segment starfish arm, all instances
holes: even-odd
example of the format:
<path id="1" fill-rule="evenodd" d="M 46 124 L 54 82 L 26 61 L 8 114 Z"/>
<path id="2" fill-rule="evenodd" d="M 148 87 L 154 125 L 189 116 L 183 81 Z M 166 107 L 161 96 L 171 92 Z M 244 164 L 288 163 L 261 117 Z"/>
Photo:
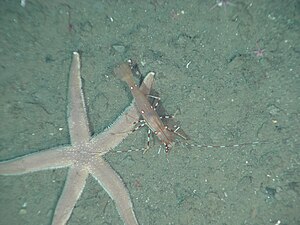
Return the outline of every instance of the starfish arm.
<path id="1" fill-rule="evenodd" d="M 141 93 L 142 91 L 145 95 L 149 95 L 151 91 L 154 81 L 154 77 L 155 73 L 153 72 L 149 72 L 145 78 L 144 79 L 140 87 Z"/>
<path id="2" fill-rule="evenodd" d="M 129 134 L 134 127 L 135 122 L 139 116 L 139 114 L 133 102 L 129 107 L 127 107 L 123 113 L 116 119 L 116 121 L 107 128 L 101 133 L 94 137 L 91 141 L 94 147 L 89 149 L 93 150 L 97 149 L 100 153 L 102 155 L 113 149 L 123 141 Z"/>
<path id="3" fill-rule="evenodd" d="M 86 111 L 83 92 L 82 87 L 82 83 L 80 73 L 80 57 L 77 52 L 73 52 L 73 58 L 70 70 L 69 86 L 69 90 L 68 119 L 69 129 L 70 131 L 71 143 L 76 146 L 77 144 L 87 142 L 90 138 L 90 133 L 88 121 Z"/>
<path id="4" fill-rule="evenodd" d="M 140 114 L 136 108 L 134 100 L 117 119 L 112 125 L 96 136 L 92 140 L 92 142 L 95 147 L 90 149 L 100 149 L 101 153 L 104 154 L 118 145 L 129 135 L 134 128 L 135 124 L 138 120 L 140 116 Z M 145 78 L 141 86 L 140 85 L 140 89 L 146 96 L 150 93 L 154 80 L 154 73 L 150 72 Z"/>
<path id="5" fill-rule="evenodd" d="M 121 178 L 110 166 L 110 165 L 102 159 L 97 162 L 91 162 L 91 170 L 90 172 L 92 175 L 105 190 L 114 201 L 117 209 L 123 221 L 127 225 L 138 225 L 138 223 L 134 213 L 132 203 L 128 191 Z"/>
<path id="6" fill-rule="evenodd" d="M 68 147 L 63 147 L 53 148 L 34 153 L 19 157 L 9 160 L 0 162 L 0 175 L 18 175 L 37 171 L 58 168 L 66 167 L 73 163 L 71 160 L 64 157 L 65 153 L 63 152 L 71 150 L 71 146 L 66 146 Z"/>
<path id="7" fill-rule="evenodd" d="M 71 215 L 76 203 L 80 196 L 85 186 L 86 180 L 88 176 L 88 171 L 80 167 L 75 166 L 70 168 L 68 174 L 66 182 L 62 193 L 57 204 L 54 214 L 52 222 L 52 225 L 65 225 L 69 219 Z"/>

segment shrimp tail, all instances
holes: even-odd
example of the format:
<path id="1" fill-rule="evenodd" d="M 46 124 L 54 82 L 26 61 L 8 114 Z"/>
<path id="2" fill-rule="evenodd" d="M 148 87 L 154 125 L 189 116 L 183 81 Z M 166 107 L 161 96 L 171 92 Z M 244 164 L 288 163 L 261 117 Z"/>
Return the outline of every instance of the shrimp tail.
<path id="1" fill-rule="evenodd" d="M 133 77 L 132 72 L 130 66 L 126 63 L 124 63 L 120 65 L 114 69 L 114 71 L 115 75 L 121 79 L 122 80 L 128 83 L 129 81 L 130 83 L 133 79 Z"/>

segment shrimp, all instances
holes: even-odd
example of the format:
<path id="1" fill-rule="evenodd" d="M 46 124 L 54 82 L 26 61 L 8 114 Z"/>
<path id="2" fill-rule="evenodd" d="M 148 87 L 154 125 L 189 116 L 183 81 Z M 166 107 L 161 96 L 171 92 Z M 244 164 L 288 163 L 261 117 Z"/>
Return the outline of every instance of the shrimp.
<path id="1" fill-rule="evenodd" d="M 168 153 L 173 145 L 175 140 L 175 134 L 180 136 L 186 139 L 186 137 L 177 133 L 178 127 L 174 130 L 170 129 L 166 124 L 165 126 L 161 119 L 154 107 L 150 103 L 146 95 L 140 90 L 138 86 L 135 82 L 133 78 L 132 70 L 128 63 L 123 63 L 114 69 L 114 73 L 123 81 L 127 83 L 134 98 L 135 102 L 137 108 L 144 120 L 146 124 L 149 128 L 158 138 L 162 142 L 165 147 L 166 154 Z"/>

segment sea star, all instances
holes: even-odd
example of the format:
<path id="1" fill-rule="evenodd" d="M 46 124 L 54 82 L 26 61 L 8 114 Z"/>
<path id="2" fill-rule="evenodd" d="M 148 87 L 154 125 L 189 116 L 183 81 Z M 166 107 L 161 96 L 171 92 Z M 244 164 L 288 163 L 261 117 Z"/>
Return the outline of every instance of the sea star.
<path id="1" fill-rule="evenodd" d="M 133 102 L 119 117 L 112 125 L 96 136 L 92 137 L 91 136 L 85 106 L 80 74 L 80 58 L 78 53 L 74 52 L 70 71 L 69 86 L 68 121 L 71 143 L 69 146 L 61 146 L 44 150 L 39 152 L 0 162 L 0 175 L 18 175 L 43 170 L 49 170 L 58 168 L 69 167 L 68 173 L 64 188 L 56 207 L 51 225 L 62 225 L 66 224 L 72 213 L 73 209 L 85 186 L 86 180 L 90 173 L 106 191 L 114 201 L 117 209 L 121 217 L 126 225 L 137 225 L 138 223 L 134 213 L 132 203 L 128 191 L 121 178 L 101 156 L 117 146 L 130 132 L 134 128 L 134 124 L 138 121 L 139 114 Z M 145 94 L 149 94 L 153 81 L 154 73 L 149 73 L 144 80 L 140 88 Z"/>

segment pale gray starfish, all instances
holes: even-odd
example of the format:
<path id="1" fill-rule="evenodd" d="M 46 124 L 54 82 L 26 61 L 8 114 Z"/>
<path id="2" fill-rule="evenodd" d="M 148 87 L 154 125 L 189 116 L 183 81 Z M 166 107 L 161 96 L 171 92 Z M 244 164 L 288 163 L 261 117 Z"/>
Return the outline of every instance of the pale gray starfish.
<path id="1" fill-rule="evenodd" d="M 0 162 L 0 175 L 18 175 L 37 171 L 68 167 L 69 169 L 66 182 L 62 193 L 57 204 L 52 221 L 52 225 L 62 225 L 66 224 L 72 213 L 72 211 L 84 188 L 88 175 L 91 174 L 106 191 L 114 201 L 118 211 L 122 219 L 126 225 L 137 225 L 138 223 L 134 213 L 132 203 L 127 189 L 119 176 L 101 156 L 117 146 L 130 132 L 140 116 L 133 102 L 111 126 L 98 135 L 91 137 L 83 96 L 80 73 L 80 58 L 78 52 L 73 52 L 73 59 L 70 71 L 69 88 L 68 121 L 71 142 L 71 146 L 60 146 L 9 160 Z M 153 73 L 149 73 L 143 82 L 140 88 L 145 94 L 149 94 L 153 81 Z"/>

